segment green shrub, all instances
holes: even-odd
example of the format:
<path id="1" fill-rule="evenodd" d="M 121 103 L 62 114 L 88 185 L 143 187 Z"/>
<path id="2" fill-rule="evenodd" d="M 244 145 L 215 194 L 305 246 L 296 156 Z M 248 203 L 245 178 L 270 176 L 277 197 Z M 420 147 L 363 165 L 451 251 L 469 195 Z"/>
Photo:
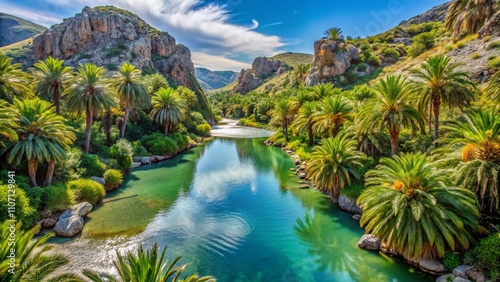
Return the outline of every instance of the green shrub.
<path id="1" fill-rule="evenodd" d="M 493 41 L 488 44 L 486 48 L 488 50 L 494 49 L 496 48 L 500 48 L 500 40 L 496 40 L 498 41 Z"/>
<path id="2" fill-rule="evenodd" d="M 463 40 L 461 41 L 456 42 L 454 46 L 455 46 L 456 49 L 460 49 L 464 47 L 466 44 Z"/>
<path id="3" fill-rule="evenodd" d="M 381 64 L 381 60 L 378 56 L 373 53 L 369 52 L 371 53 L 366 54 L 368 55 L 364 58 L 365 63 L 367 63 L 373 66 L 380 66 Z"/>
<path id="4" fill-rule="evenodd" d="M 431 48 L 434 47 L 435 41 L 435 36 L 433 33 L 429 32 L 425 32 L 418 35 L 413 38 L 413 42 L 416 43 L 420 43 L 424 45 L 426 49 L 426 50 Z"/>
<path id="5" fill-rule="evenodd" d="M 131 169 L 133 160 L 133 155 L 134 151 L 132 146 L 130 142 L 125 139 L 119 139 L 114 145 L 110 147 L 110 156 L 115 159 L 116 159 L 118 166 L 117 168 L 125 172 L 127 172 Z"/>
<path id="6" fill-rule="evenodd" d="M 471 54 L 471 58 L 474 60 L 480 58 L 481 56 L 479 53 L 475 52 Z"/>
<path id="7" fill-rule="evenodd" d="M 189 143 L 189 142 L 186 135 L 181 134 L 181 133 L 178 132 L 168 137 L 172 138 L 175 141 L 180 150 L 185 149 Z"/>
<path id="8" fill-rule="evenodd" d="M 408 50 L 408 55 L 412 57 L 416 57 L 422 54 L 427 50 L 424 44 L 420 43 L 414 42 L 410 47 Z"/>
<path id="9" fill-rule="evenodd" d="M 296 151 L 295 153 L 298 155 L 301 161 L 308 161 L 311 157 L 311 148 L 306 146 L 307 147 L 299 147 Z"/>
<path id="10" fill-rule="evenodd" d="M 81 149 L 74 147 L 69 150 L 66 155 L 66 158 L 62 161 L 56 163 L 56 170 L 55 179 L 64 182 L 71 180 L 77 179 L 81 177 L 86 173 L 87 169 L 81 165 L 82 159 L 82 153 Z M 106 165 L 99 161 L 98 170 L 100 170 L 101 165 Z M 85 177 L 89 177 L 93 175 L 89 175 Z"/>
<path id="11" fill-rule="evenodd" d="M 454 252 L 447 251 L 443 259 L 443 263 L 446 268 L 450 271 L 451 271 L 461 264 L 461 259 L 460 255 Z"/>
<path id="12" fill-rule="evenodd" d="M 90 179 L 77 179 L 79 180 L 74 180 L 67 183 L 67 187 L 74 193 L 74 197 L 77 202 L 88 202 L 92 204 L 96 203 L 105 196 L 105 190 L 103 186 L 95 181 Z"/>
<path id="13" fill-rule="evenodd" d="M 433 30 L 434 28 L 434 23 L 430 22 L 424 22 L 426 23 L 417 24 L 413 24 L 409 26 L 406 30 L 410 35 L 414 35 L 419 34 L 425 32 L 429 32 Z"/>
<path id="14" fill-rule="evenodd" d="M 497 57 L 493 59 L 488 62 L 488 67 L 492 69 L 498 69 L 496 70 L 500 69 L 500 56 L 498 57 Z"/>
<path id="15" fill-rule="evenodd" d="M 141 139 L 141 143 L 151 154 L 156 155 L 162 155 L 173 154 L 177 153 L 180 149 L 175 140 L 169 137 L 165 137 L 162 133 L 155 133 L 150 135 L 145 136 Z"/>
<path id="16" fill-rule="evenodd" d="M 491 38 L 491 36 L 487 35 L 489 36 L 484 36 L 482 40 L 484 43 L 489 41 Z"/>
<path id="17" fill-rule="evenodd" d="M 200 135 L 203 136 L 208 136 L 211 130 L 211 126 L 207 123 L 203 124 L 201 124 L 197 126 L 197 130 Z"/>
<path id="18" fill-rule="evenodd" d="M 486 238 L 482 239 L 479 244 L 467 254 L 472 261 L 473 264 L 481 269 L 490 276 L 491 280 L 500 279 L 500 232 L 496 232 Z"/>
<path id="19" fill-rule="evenodd" d="M 9 184 L 2 184 L 0 187 L 0 223 L 8 219 L 13 219 L 9 217 L 9 207 L 15 204 L 14 211 L 15 219 L 22 222 L 24 228 L 32 227 L 34 223 L 38 216 L 37 207 L 32 206 L 27 195 L 25 191 L 15 185 L 15 193 L 14 202 L 10 201 L 9 205 Z"/>
<path id="20" fill-rule="evenodd" d="M 285 136 L 282 132 L 278 132 L 270 137 L 269 138 L 270 141 L 276 146 L 282 147 L 286 146 L 287 142 Z"/>
<path id="21" fill-rule="evenodd" d="M 352 182 L 351 185 L 342 189 L 340 189 L 340 193 L 345 195 L 350 198 L 355 199 L 357 199 L 361 194 L 364 188 L 364 186 L 362 183 L 356 182 Z"/>
<path id="22" fill-rule="evenodd" d="M 394 60 L 398 60 L 400 56 L 399 52 L 393 48 L 389 47 L 383 47 L 380 52 L 382 55 L 390 58 Z"/>
<path id="23" fill-rule="evenodd" d="M 43 189 L 43 201 L 45 204 L 47 209 L 53 212 L 56 211 L 62 211 L 66 209 L 70 206 L 74 204 L 74 191 L 67 186 L 63 183 L 56 183 L 52 185 Z"/>
<path id="24" fill-rule="evenodd" d="M 150 154 L 145 147 L 141 145 L 140 141 L 135 141 L 132 143 L 134 154 L 134 156 L 146 156 L 150 155 Z"/>
<path id="25" fill-rule="evenodd" d="M 123 180 L 123 175 L 121 171 L 119 170 L 113 169 L 109 169 L 104 173 L 105 185 L 106 190 L 112 190 L 118 187 L 122 184 Z"/>
<path id="26" fill-rule="evenodd" d="M 82 154 L 79 166 L 84 169 L 80 171 L 81 173 L 81 177 L 87 177 L 96 176 L 101 177 L 106 169 L 107 169 L 107 165 L 101 161 L 97 155 L 85 154 Z"/>
<path id="27" fill-rule="evenodd" d="M 367 70 L 368 66 L 366 64 L 362 63 L 361 62 L 358 66 L 357 64 L 357 71 L 361 72 L 365 72 Z"/>

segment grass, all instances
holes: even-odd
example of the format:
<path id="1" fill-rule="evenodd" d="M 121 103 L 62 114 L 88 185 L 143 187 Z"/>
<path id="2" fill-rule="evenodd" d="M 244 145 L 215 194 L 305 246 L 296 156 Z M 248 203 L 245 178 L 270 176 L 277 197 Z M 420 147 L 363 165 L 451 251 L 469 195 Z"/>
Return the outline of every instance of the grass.
<path id="1" fill-rule="evenodd" d="M 286 52 L 288 53 L 284 53 L 276 55 L 268 59 L 275 60 L 279 60 L 293 67 L 295 67 L 299 65 L 300 64 L 309 64 L 311 63 L 313 59 L 313 55 L 309 54 L 300 53 L 296 53 Z"/>
<path id="2" fill-rule="evenodd" d="M 500 40 L 496 40 L 498 41 L 493 41 L 488 44 L 486 48 L 488 50 L 496 49 L 500 48 Z"/>
<path id="3" fill-rule="evenodd" d="M 474 60 L 480 58 L 481 56 L 479 53 L 475 52 L 471 54 L 471 58 Z"/>
<path id="4" fill-rule="evenodd" d="M 500 57 L 498 56 L 488 62 L 488 67 L 492 69 L 496 69 L 499 70 L 500 68 Z"/>
<path id="5" fill-rule="evenodd" d="M 22 41 L 9 45 L 1 47 L 0 48 L 0 53 L 1 53 L 11 58 L 17 59 L 21 59 L 26 57 L 28 53 L 29 49 L 24 46 L 31 45 L 33 41 L 33 38 L 29 38 Z"/>

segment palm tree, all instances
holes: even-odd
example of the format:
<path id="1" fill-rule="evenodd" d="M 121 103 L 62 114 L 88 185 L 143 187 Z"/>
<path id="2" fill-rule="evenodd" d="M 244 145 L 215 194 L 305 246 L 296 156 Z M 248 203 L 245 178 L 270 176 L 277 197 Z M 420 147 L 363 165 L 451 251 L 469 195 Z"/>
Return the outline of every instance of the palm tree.
<path id="1" fill-rule="evenodd" d="M 0 224 L 0 281 L 20 282 L 23 281 L 44 281 L 51 275 L 50 281 L 78 281 L 78 277 L 74 274 L 66 273 L 55 275 L 52 274 L 70 261 L 61 254 L 47 254 L 53 247 L 46 243 L 49 238 L 53 237 L 53 233 L 49 233 L 35 238 L 40 229 L 36 227 L 26 231 L 21 228 L 21 223 L 16 223 L 15 230 L 10 230 L 11 222 L 7 221 Z M 15 249 L 15 269 L 14 273 L 9 271 L 11 249 Z M 14 231 L 15 237 L 11 236 L 12 231 Z M 12 237 L 15 241 L 10 241 Z M 8 243 L 13 242 L 13 246 Z"/>
<path id="2" fill-rule="evenodd" d="M 167 136 L 170 129 L 182 121 L 184 117 L 184 112 L 186 108 L 186 102 L 178 93 L 178 92 L 171 88 L 162 88 L 154 94 L 152 98 L 153 108 L 149 116 L 157 123 L 164 127 L 164 135 Z"/>
<path id="3" fill-rule="evenodd" d="M 399 138 L 400 133 L 403 128 L 408 128 L 414 131 L 425 126 L 424 121 L 421 115 L 415 108 L 410 105 L 412 92 L 411 86 L 406 79 L 399 75 L 397 76 L 391 75 L 375 83 L 373 87 L 376 92 L 376 96 L 366 105 L 359 116 L 361 127 L 368 131 L 375 129 L 381 130 L 385 129 L 389 132 L 391 147 L 391 155 L 394 156 L 398 154 Z"/>
<path id="4" fill-rule="evenodd" d="M 415 85 L 421 94 L 420 101 L 421 108 L 426 107 L 429 109 L 428 123 L 429 121 L 429 129 L 433 115 L 434 118 L 434 139 L 437 145 L 437 139 L 439 138 L 440 108 L 442 104 L 461 109 L 469 106 L 474 99 L 475 84 L 469 78 L 468 73 L 456 70 L 460 64 L 452 63 L 449 57 L 442 55 L 437 55 L 428 58 L 421 65 L 421 69 L 412 70 L 412 73 L 418 80 Z"/>
<path id="5" fill-rule="evenodd" d="M 307 133 L 309 140 L 309 146 L 313 147 L 314 143 L 314 136 L 313 127 L 315 123 L 315 115 L 317 107 L 317 102 L 305 102 L 300 108 L 296 117 L 294 121 L 291 125 L 291 127 L 296 134 L 302 134 Z"/>
<path id="6" fill-rule="evenodd" d="M 306 171 L 309 179 L 316 183 L 319 189 L 329 190 L 332 202 L 337 203 L 340 194 L 339 189 L 351 184 L 351 176 L 359 180 L 359 176 L 357 169 L 362 166 L 361 160 L 366 156 L 357 150 L 357 142 L 345 134 L 341 134 L 336 137 L 322 140 L 319 146 L 315 147 L 312 152 L 310 161 L 307 164 Z"/>
<path id="7" fill-rule="evenodd" d="M 296 95 L 291 98 L 292 102 L 292 106 L 295 114 L 298 111 L 302 105 L 308 101 L 311 101 L 313 97 L 312 98 L 307 88 L 302 86 L 301 86 L 295 91 Z"/>
<path id="8" fill-rule="evenodd" d="M 145 250 L 141 244 L 136 254 L 129 252 L 124 256 L 117 252 L 117 259 L 113 263 L 118 272 L 118 278 L 108 274 L 100 274 L 94 271 L 87 269 L 83 270 L 83 274 L 93 282 L 142 282 L 146 281 L 151 282 L 164 282 L 168 281 L 175 282 L 215 282 L 215 279 L 209 276 L 199 277 L 195 274 L 185 278 L 180 278 L 187 266 L 187 264 L 176 266 L 177 262 L 183 257 L 178 256 L 169 264 L 168 260 L 163 263 L 165 256 L 167 247 L 166 246 L 160 254 L 158 244 L 154 244 L 153 248 L 149 250 Z"/>
<path id="9" fill-rule="evenodd" d="M 105 68 L 89 63 L 84 64 L 80 64 L 77 73 L 77 75 L 73 82 L 64 92 L 64 96 L 68 110 L 80 113 L 85 111 L 86 117 L 86 132 L 84 150 L 85 154 L 89 152 L 91 133 L 91 129 L 93 122 L 94 113 L 104 109 L 108 109 L 115 105 L 114 98 L 110 94 L 111 90 L 108 82 L 105 78 Z"/>
<path id="10" fill-rule="evenodd" d="M 500 211 L 500 112 L 495 109 L 480 109 L 472 112 L 459 120 L 450 122 L 445 126 L 449 132 L 445 138 L 453 148 L 459 145 L 462 147 L 462 159 L 454 173 L 456 184 L 474 190 L 479 198 L 481 203 L 481 211 L 492 214 L 496 211 Z"/>
<path id="11" fill-rule="evenodd" d="M 486 21 L 492 17 L 496 10 L 498 10 L 499 2 L 495 0 L 456 0 L 451 3 L 448 9 L 446 17 L 445 25 L 448 30 L 453 31 L 456 36 L 461 32 L 475 33 L 479 31 L 482 26 L 486 23 Z"/>
<path id="12" fill-rule="evenodd" d="M 29 75 L 23 72 L 20 64 L 11 64 L 12 59 L 0 53 L 0 99 L 3 99 L 11 103 L 15 97 L 20 98 L 24 97 L 29 96 L 30 91 L 29 84 L 30 79 Z"/>
<path id="13" fill-rule="evenodd" d="M 355 116 L 354 112 L 354 108 L 351 102 L 342 96 L 337 95 L 335 96 L 328 96 L 322 99 L 319 103 L 318 110 L 316 116 L 316 122 L 314 126 L 314 132 L 322 133 L 329 132 L 333 138 L 338 134 L 343 125 L 350 121 L 352 122 Z"/>
<path id="14" fill-rule="evenodd" d="M 156 74 L 149 75 L 145 77 L 147 84 L 149 92 L 152 95 L 162 88 L 169 88 L 170 86 L 168 82 L 164 76 L 159 73 L 154 73 Z"/>
<path id="15" fill-rule="evenodd" d="M 124 138 L 126 127 L 129 117 L 132 108 L 140 108 L 150 106 L 150 97 L 146 85 L 142 82 L 143 78 L 142 79 L 141 71 L 134 66 L 128 63 L 124 63 L 116 74 L 112 78 L 112 85 L 116 90 L 121 104 L 124 108 L 125 113 L 120 130 L 120 138 Z"/>
<path id="16" fill-rule="evenodd" d="M 492 77 L 489 82 L 487 88 L 486 86 L 485 91 L 486 95 L 494 101 L 500 102 L 500 72 L 496 72 Z"/>
<path id="17" fill-rule="evenodd" d="M 72 76 L 72 68 L 65 66 L 63 60 L 56 59 L 49 57 L 44 61 L 40 61 L 34 64 L 35 68 L 32 73 L 35 79 L 35 93 L 39 96 L 45 99 L 51 100 L 54 104 L 56 108 L 56 113 L 60 115 L 60 96 Z"/>
<path id="18" fill-rule="evenodd" d="M 305 76 L 308 73 L 311 66 L 310 64 L 300 64 L 296 66 L 295 72 L 298 80 L 301 85 L 304 80 Z"/>
<path id="19" fill-rule="evenodd" d="M 319 100 L 324 98 L 328 96 L 332 96 L 340 93 L 340 89 L 336 88 L 334 88 L 333 84 L 327 83 L 317 84 L 312 87 L 308 88 L 313 99 L 315 100 Z"/>
<path id="20" fill-rule="evenodd" d="M 13 121 L 18 125 L 17 131 L 18 141 L 7 148 L 9 153 L 7 159 L 9 163 L 19 165 L 25 158 L 28 162 L 28 169 L 30 185 L 37 186 L 36 175 L 39 162 L 48 161 L 48 169 L 44 185 L 47 186 L 51 184 L 52 179 L 56 162 L 64 159 L 66 155 L 66 151 L 76 139 L 71 127 L 65 125 L 63 117 L 56 114 L 53 105 L 49 102 L 37 98 L 32 100 L 14 101 L 16 108 L 16 114 Z"/>
<path id="21" fill-rule="evenodd" d="M 334 27 L 327 29 L 324 33 L 324 35 L 326 35 L 328 39 L 335 41 L 343 41 L 344 37 L 343 39 L 342 30 L 339 28 Z"/>
<path id="22" fill-rule="evenodd" d="M 2 141 L 16 141 L 18 140 L 16 131 L 17 125 L 15 121 L 15 112 L 9 104 L 5 100 L 0 100 L 0 147 L 5 147 L 6 144 Z"/>
<path id="23" fill-rule="evenodd" d="M 283 133 L 285 134 L 286 141 L 288 141 L 289 140 L 288 131 L 289 124 L 293 116 L 293 107 L 292 103 L 289 99 L 285 98 L 281 98 L 275 103 L 275 107 L 270 112 L 271 115 L 274 120 L 281 123 Z"/>
<path id="24" fill-rule="evenodd" d="M 368 172 L 365 177 L 367 186 L 358 199 L 358 203 L 363 210 L 363 214 L 360 223 L 367 234 L 373 234 L 389 247 L 408 259 L 431 258 L 435 257 L 442 258 L 447 249 L 466 251 L 474 239 L 473 235 L 478 229 L 478 222 L 479 216 L 477 199 L 473 193 L 466 189 L 449 186 L 448 171 L 439 168 L 436 164 L 429 161 L 428 157 L 421 153 L 415 154 L 404 154 L 390 158 L 382 158 L 379 165 L 375 169 Z"/>

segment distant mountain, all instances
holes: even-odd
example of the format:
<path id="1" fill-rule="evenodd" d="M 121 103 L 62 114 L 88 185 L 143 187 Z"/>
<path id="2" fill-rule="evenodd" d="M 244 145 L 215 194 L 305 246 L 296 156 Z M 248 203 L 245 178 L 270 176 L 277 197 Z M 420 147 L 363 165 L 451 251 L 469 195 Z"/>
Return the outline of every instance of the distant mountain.
<path id="1" fill-rule="evenodd" d="M 199 82 L 203 90 L 209 90 L 218 89 L 232 83 L 238 79 L 238 73 L 231 71 L 212 71 L 208 69 L 204 68 L 195 68 L 195 75 Z"/>
<path id="2" fill-rule="evenodd" d="M 2 13 L 0 13 L 0 47 L 9 45 L 32 37 L 45 31 L 47 29 L 42 26 L 15 16 L 10 15 Z"/>

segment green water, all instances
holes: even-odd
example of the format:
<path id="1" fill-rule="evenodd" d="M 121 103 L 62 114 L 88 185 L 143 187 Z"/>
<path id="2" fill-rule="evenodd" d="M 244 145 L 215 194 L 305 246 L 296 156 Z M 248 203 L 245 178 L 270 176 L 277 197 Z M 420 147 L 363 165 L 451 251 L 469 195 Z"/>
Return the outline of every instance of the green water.
<path id="1" fill-rule="evenodd" d="M 108 196 L 105 203 L 90 214 L 82 237 L 58 246 L 78 265 L 109 272 L 115 249 L 122 251 L 135 249 L 139 243 L 150 246 L 157 241 L 161 246 L 168 245 L 169 254 L 184 254 L 183 260 L 192 262 L 188 271 L 215 276 L 220 282 L 252 281 L 432 281 L 430 277 L 424 276 L 399 260 L 357 248 L 356 244 L 363 232 L 357 221 L 351 219 L 351 215 L 329 204 L 328 197 L 317 191 L 299 189 L 299 180 L 290 171 L 293 165 L 289 157 L 277 148 L 265 146 L 262 139 L 225 139 L 219 138 L 172 160 L 135 170 L 127 180 L 124 188 Z"/>

